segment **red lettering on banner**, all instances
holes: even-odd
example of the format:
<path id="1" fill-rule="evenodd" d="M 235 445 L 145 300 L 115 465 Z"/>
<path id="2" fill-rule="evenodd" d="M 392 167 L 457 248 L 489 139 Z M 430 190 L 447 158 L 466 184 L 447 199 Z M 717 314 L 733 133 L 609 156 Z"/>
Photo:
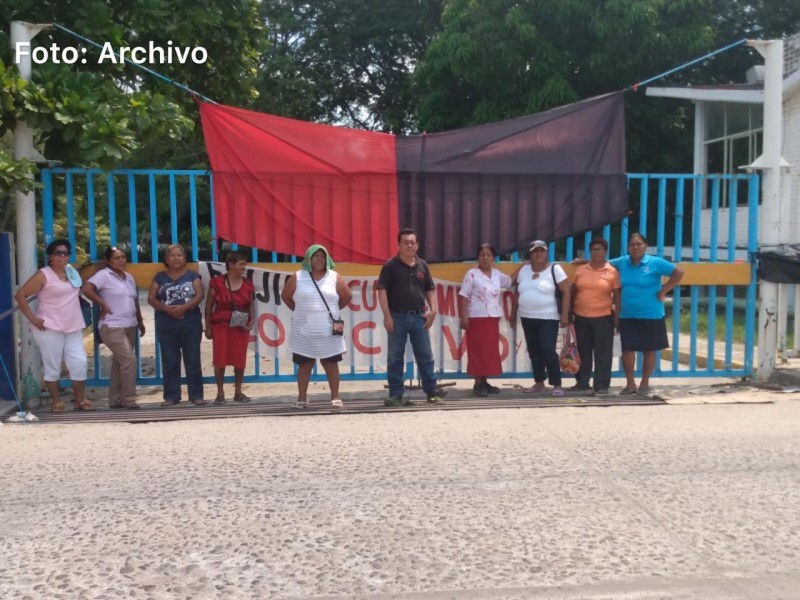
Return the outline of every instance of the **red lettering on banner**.
<path id="1" fill-rule="evenodd" d="M 509 354 L 510 345 L 506 337 L 501 333 L 499 337 L 500 345 L 501 362 L 505 361 Z"/>
<path id="2" fill-rule="evenodd" d="M 286 338 L 286 332 L 284 327 L 279 318 L 275 315 L 269 313 L 265 313 L 260 316 L 258 322 L 258 330 L 261 340 L 270 347 L 278 347 L 284 343 Z M 265 328 L 265 323 L 268 321 L 274 323 L 277 329 L 278 335 L 275 339 L 269 337 L 268 333 Z"/>
<path id="3" fill-rule="evenodd" d="M 444 338 L 449 348 L 451 356 L 454 360 L 461 360 L 466 350 L 466 335 L 463 335 L 459 346 L 457 347 L 452 331 L 448 325 L 442 325 L 442 330 Z"/>
<path id="4" fill-rule="evenodd" d="M 365 310 L 370 311 L 374 311 L 378 304 L 377 280 L 373 280 L 371 281 L 365 280 L 362 285 L 362 300 Z M 371 283 L 371 293 L 369 289 Z"/>
<path id="5" fill-rule="evenodd" d="M 360 285 L 361 285 L 361 280 L 355 279 L 347 282 L 348 287 L 351 292 L 351 300 L 348 306 L 352 311 L 357 311 L 361 310 L 361 306 L 355 303 L 356 294 L 352 291 Z"/>
<path id="6" fill-rule="evenodd" d="M 374 321 L 364 321 L 353 326 L 352 335 L 353 345 L 358 352 L 368 355 L 376 355 L 382 353 L 382 348 L 379 346 L 368 346 L 362 343 L 360 339 L 360 333 L 366 329 L 375 329 L 377 326 Z"/>
<path id="7" fill-rule="evenodd" d="M 509 320 L 513 303 L 514 293 L 510 291 L 504 291 L 502 295 L 502 306 L 505 319 Z"/>
<path id="8" fill-rule="evenodd" d="M 457 316 L 456 312 L 457 302 L 456 300 L 459 286 L 437 284 L 437 303 L 438 313 L 443 316 Z"/>

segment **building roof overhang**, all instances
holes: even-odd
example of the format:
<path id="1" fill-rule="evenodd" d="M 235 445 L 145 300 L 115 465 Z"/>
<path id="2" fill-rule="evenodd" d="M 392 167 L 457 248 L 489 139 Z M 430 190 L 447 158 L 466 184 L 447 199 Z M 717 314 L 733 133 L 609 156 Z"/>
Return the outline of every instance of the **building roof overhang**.
<path id="1" fill-rule="evenodd" d="M 694 102 L 720 102 L 761 104 L 764 100 L 764 94 L 762 84 L 730 84 L 726 85 L 712 85 L 689 87 L 647 87 L 646 95 L 654 97 L 660 97 L 690 100 Z M 785 78 L 783 82 L 783 95 L 784 99 L 800 91 L 800 68 Z"/>
<path id="2" fill-rule="evenodd" d="M 763 103 L 764 97 L 763 89 L 737 88 L 730 86 L 724 86 L 716 87 L 709 86 L 705 87 L 648 87 L 645 94 L 649 96 L 691 100 L 692 101 L 746 103 Z"/>

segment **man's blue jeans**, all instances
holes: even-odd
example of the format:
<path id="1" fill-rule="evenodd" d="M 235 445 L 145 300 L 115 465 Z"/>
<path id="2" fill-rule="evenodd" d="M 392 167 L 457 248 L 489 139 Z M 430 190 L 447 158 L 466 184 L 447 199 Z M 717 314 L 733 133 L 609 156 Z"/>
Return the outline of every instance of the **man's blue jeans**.
<path id="1" fill-rule="evenodd" d="M 428 396 L 435 395 L 436 391 L 436 380 L 434 372 L 434 363 L 429 334 L 424 327 L 426 318 L 421 314 L 405 314 L 392 312 L 394 331 L 388 334 L 388 344 L 387 375 L 389 387 L 389 395 L 393 397 L 401 397 L 405 391 L 404 382 L 404 360 L 406 340 L 410 338 L 413 351 L 424 390 Z"/>

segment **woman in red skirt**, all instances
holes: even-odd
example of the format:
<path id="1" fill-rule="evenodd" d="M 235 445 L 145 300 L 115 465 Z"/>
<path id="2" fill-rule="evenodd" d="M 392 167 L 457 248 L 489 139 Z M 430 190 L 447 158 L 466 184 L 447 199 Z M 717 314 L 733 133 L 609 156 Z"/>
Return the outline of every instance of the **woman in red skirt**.
<path id="1" fill-rule="evenodd" d="M 468 362 L 467 372 L 475 378 L 473 392 L 474 396 L 483 397 L 501 392 L 499 388 L 488 383 L 487 377 L 502 374 L 499 338 L 499 322 L 503 313 L 501 302 L 503 289 L 511 288 L 512 278 L 493 267 L 496 252 L 492 244 L 484 243 L 478 249 L 477 266 L 466 273 L 459 294 L 460 321 L 462 329 L 466 331 Z"/>
<path id="2" fill-rule="evenodd" d="M 207 327 L 205 331 L 207 339 L 213 339 L 213 366 L 218 391 L 214 404 L 220 405 L 226 402 L 223 385 L 226 366 L 231 365 L 234 369 L 235 388 L 233 400 L 237 402 L 250 402 L 250 398 L 243 393 L 241 388 L 251 330 L 255 320 L 254 287 L 252 281 L 244 276 L 247 263 L 246 257 L 237 252 L 230 252 L 226 258 L 227 274 L 212 277 L 206 303 L 205 311 Z"/>

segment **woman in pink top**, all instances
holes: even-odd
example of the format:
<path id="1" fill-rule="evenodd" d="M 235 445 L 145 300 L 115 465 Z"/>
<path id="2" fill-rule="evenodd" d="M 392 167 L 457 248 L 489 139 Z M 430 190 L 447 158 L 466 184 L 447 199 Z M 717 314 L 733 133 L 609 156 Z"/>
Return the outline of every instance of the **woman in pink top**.
<path id="1" fill-rule="evenodd" d="M 59 239 L 50 243 L 46 250 L 48 265 L 38 271 L 20 287 L 15 297 L 21 311 L 28 320 L 42 356 L 45 386 L 51 397 L 51 412 L 65 412 L 65 406 L 59 395 L 59 384 L 62 362 L 66 363 L 73 386 L 75 410 L 94 411 L 94 405 L 85 398 L 85 381 L 87 377 L 87 358 L 83 343 L 82 331 L 85 325 L 79 301 L 80 275 L 68 264 L 72 245 L 67 240 Z M 31 308 L 27 298 L 35 294 L 39 298 L 36 313 Z"/>

